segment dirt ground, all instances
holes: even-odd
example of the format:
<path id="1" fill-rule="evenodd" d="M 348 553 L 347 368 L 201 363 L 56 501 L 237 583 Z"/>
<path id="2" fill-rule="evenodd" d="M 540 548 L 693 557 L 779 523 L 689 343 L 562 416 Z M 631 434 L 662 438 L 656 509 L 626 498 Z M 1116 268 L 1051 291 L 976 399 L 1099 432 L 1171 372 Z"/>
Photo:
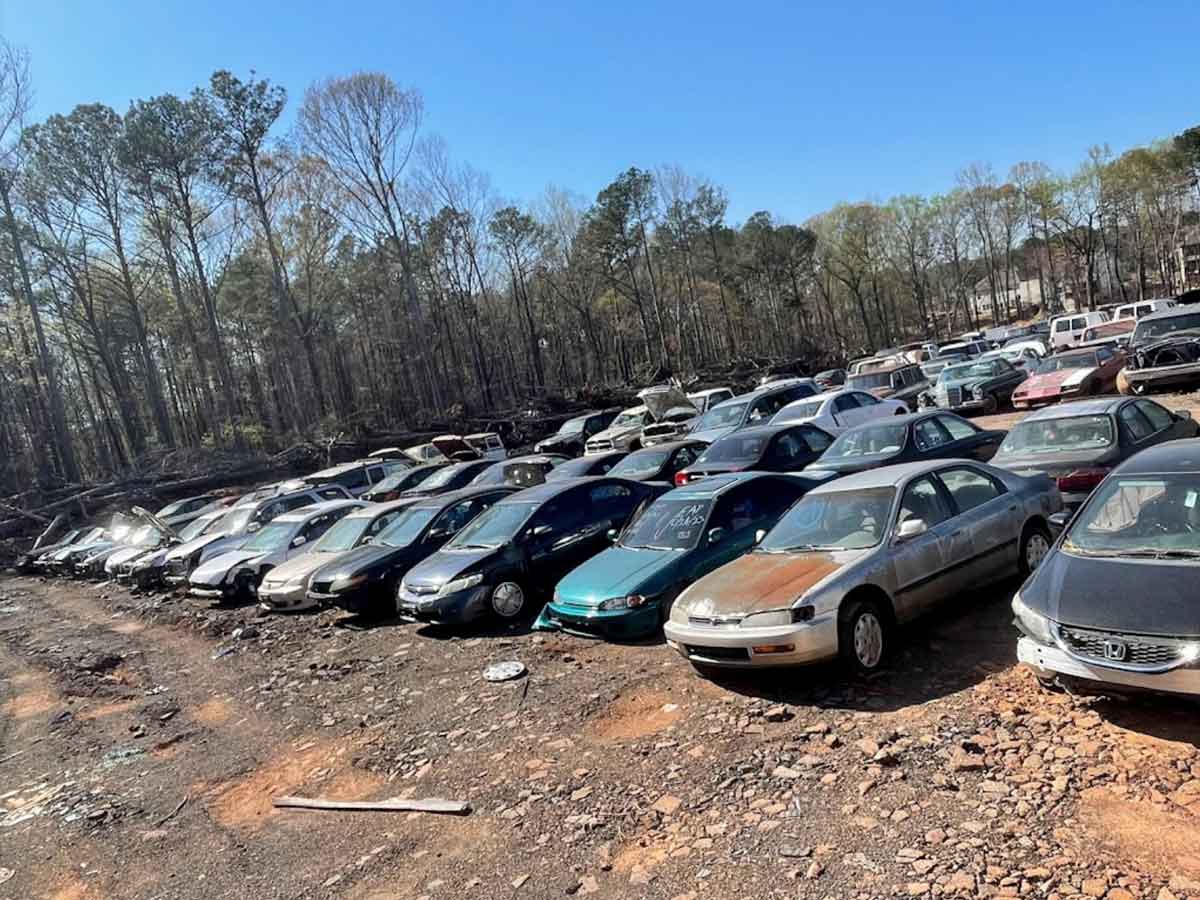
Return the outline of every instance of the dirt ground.
<path id="1" fill-rule="evenodd" d="M 1016 664 L 1008 585 L 955 598 L 937 615 L 909 629 L 885 673 L 862 681 L 823 667 L 704 681 L 662 643 L 622 646 L 518 630 L 481 634 L 390 623 L 371 627 L 339 612 L 260 618 L 254 609 L 221 610 L 170 593 L 138 596 L 114 586 L 0 575 L 0 900 L 166 900 L 234 898 L 543 898 L 582 895 L 667 898 L 1074 897 L 1200 898 L 1200 720 L 1193 706 L 1168 700 L 1110 701 L 1044 693 Z M 276 810 L 272 799 L 288 794 L 336 799 L 443 798 L 469 801 L 469 816 Z M 481 678 L 485 665 L 508 658 L 527 664 L 527 678 L 494 686 Z"/>

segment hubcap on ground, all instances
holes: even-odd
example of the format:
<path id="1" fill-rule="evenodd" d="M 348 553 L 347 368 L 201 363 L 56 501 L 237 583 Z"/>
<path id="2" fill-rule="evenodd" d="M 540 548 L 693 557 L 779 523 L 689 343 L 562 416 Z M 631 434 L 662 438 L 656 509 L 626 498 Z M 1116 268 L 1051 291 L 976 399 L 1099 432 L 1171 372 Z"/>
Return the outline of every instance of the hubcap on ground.
<path id="1" fill-rule="evenodd" d="M 1026 557 L 1027 568 L 1031 571 L 1035 570 L 1045 558 L 1049 551 L 1049 543 L 1043 535 L 1039 533 L 1034 533 L 1027 542 Z"/>
<path id="2" fill-rule="evenodd" d="M 854 629 L 854 647 L 857 660 L 863 667 L 868 669 L 876 667 L 881 659 L 883 648 L 883 630 L 882 625 L 876 615 L 870 612 L 865 612 L 857 619 Z"/>
<path id="3" fill-rule="evenodd" d="M 497 586 L 493 593 L 493 607 L 498 614 L 505 617 L 512 617 L 519 614 L 524 604 L 524 596 L 521 587 L 514 583 L 506 582 Z"/>

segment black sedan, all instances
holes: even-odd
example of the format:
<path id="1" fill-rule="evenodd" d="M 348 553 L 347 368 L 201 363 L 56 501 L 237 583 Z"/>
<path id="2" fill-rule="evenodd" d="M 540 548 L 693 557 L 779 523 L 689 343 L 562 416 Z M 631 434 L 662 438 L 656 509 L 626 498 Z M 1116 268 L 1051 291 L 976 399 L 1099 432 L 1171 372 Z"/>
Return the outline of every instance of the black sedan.
<path id="1" fill-rule="evenodd" d="M 311 574 L 307 594 L 309 599 L 361 614 L 388 615 L 395 613 L 396 591 L 400 580 L 409 569 L 435 552 L 483 511 L 515 492 L 515 487 L 467 487 L 466 488 L 414 501 L 391 524 L 368 543 L 353 549 Z"/>
<path id="2" fill-rule="evenodd" d="M 1011 602 L 1022 635 L 1017 644 L 1018 659 L 1035 671 L 1041 681 L 1087 692 L 1120 693 L 1146 690 L 1200 696 L 1200 615 L 1195 588 L 1200 552 L 1200 439 L 1165 443 L 1136 454 L 1113 471 L 1093 492 Z"/>
<path id="3" fill-rule="evenodd" d="M 362 499 L 371 502 L 385 502 L 397 499 L 404 493 L 418 486 L 439 470 L 446 468 L 448 464 L 444 462 L 435 462 L 398 471 L 388 476 L 362 495 Z"/>
<path id="4" fill-rule="evenodd" d="M 610 531 L 621 529 L 641 502 L 660 493 L 666 487 L 608 477 L 549 482 L 498 501 L 455 536 L 444 548 L 410 570 L 403 579 L 396 600 L 400 615 L 431 623 L 462 623 L 489 616 L 508 622 L 534 609 L 534 601 L 547 599 L 551 589 L 566 573 L 611 544 Z"/>
<path id="5" fill-rule="evenodd" d="M 495 464 L 493 460 L 473 460 L 471 461 L 450 463 L 409 489 L 401 493 L 400 497 L 429 496 L 447 493 L 470 485 L 475 478 Z"/>
<path id="6" fill-rule="evenodd" d="M 579 457 L 568 461 L 552 469 L 546 476 L 547 482 L 569 478 L 598 476 L 606 474 L 618 463 L 628 455 L 628 451 L 622 450 L 616 450 L 608 452 Z"/>
<path id="7" fill-rule="evenodd" d="M 521 488 L 531 487 L 544 482 L 551 471 L 568 461 L 567 457 L 554 454 L 534 454 L 507 459 L 495 463 L 474 478 L 470 485 L 477 486 L 492 486 L 509 485 Z"/>
<path id="8" fill-rule="evenodd" d="M 716 441 L 704 451 L 692 465 L 676 474 L 675 485 L 682 485 L 694 480 L 712 475 L 743 471 L 759 471 L 792 472 L 801 470 L 819 458 L 833 444 L 833 437 L 820 428 L 809 424 L 782 424 L 744 428 Z"/>
<path id="9" fill-rule="evenodd" d="M 656 445 L 630 453 L 609 470 L 609 475 L 644 482 L 656 481 L 672 482 L 679 471 L 694 463 L 709 445 L 706 441 L 692 440 L 681 440 Z"/>
<path id="10" fill-rule="evenodd" d="M 962 458 L 990 461 L 1006 435 L 1006 431 L 982 429 L 958 415 L 945 411 L 931 411 L 869 423 L 844 431 L 812 467 L 836 472 L 843 475 L 892 464 L 947 458 Z"/>
<path id="11" fill-rule="evenodd" d="M 1012 428 L 992 460 L 992 464 L 1023 474 L 1045 474 L 1056 480 L 1065 504 L 1070 508 L 1078 507 L 1115 466 L 1142 450 L 1169 440 L 1196 437 L 1200 430 L 1188 411 L 1172 412 L 1150 399 L 1117 396 L 1069 402 L 1043 408 L 1025 417 Z"/>
<path id="12" fill-rule="evenodd" d="M 822 390 L 831 390 L 837 387 L 844 385 L 847 375 L 845 369 L 832 369 L 823 371 L 817 373 L 813 378 L 817 385 Z"/>

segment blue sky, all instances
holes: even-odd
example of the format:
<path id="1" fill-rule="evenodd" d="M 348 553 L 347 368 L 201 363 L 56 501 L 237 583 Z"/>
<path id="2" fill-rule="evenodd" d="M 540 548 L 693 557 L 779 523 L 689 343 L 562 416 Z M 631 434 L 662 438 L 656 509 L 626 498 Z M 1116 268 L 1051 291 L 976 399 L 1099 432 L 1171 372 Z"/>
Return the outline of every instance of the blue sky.
<path id="1" fill-rule="evenodd" d="M 948 190 L 958 169 L 975 160 L 991 162 L 1001 174 L 1019 159 L 1041 159 L 1062 170 L 1075 166 L 1090 144 L 1108 142 L 1116 152 L 1200 124 L 1200 2 L 1189 0 L 1135 3 L 1106 0 L 836 4 L 693 2 L 428 3 L 369 0 L 343 4 L 258 0 L 193 2 L 126 0 L 0 0 L 0 34 L 32 52 L 39 117 L 100 100 L 123 112 L 132 98 L 167 92 L 185 93 L 218 68 L 257 72 L 287 87 L 294 106 L 311 80 L 362 70 L 380 70 L 425 94 L 427 130 L 444 136 L 454 156 L 488 172 L 501 195 L 524 203 L 553 183 L 589 197 L 629 165 L 678 164 L 727 188 L 733 220 L 767 208 L 784 220 L 800 221 L 837 202 Z"/>

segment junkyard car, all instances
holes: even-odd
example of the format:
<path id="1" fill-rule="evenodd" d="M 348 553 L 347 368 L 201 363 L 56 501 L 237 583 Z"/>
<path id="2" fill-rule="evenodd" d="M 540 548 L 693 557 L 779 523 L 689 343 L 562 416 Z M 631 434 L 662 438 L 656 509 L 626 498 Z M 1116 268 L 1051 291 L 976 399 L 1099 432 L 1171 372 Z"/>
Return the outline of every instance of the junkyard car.
<path id="1" fill-rule="evenodd" d="M 821 390 L 828 391 L 840 386 L 844 385 L 847 374 L 844 369 L 829 369 L 817 373 L 814 377 L 814 381 Z"/>
<path id="2" fill-rule="evenodd" d="M 388 476 L 362 495 L 362 499 L 372 502 L 385 502 L 397 499 L 405 492 L 420 485 L 426 479 L 449 464 L 445 462 L 433 462 L 411 467 L 394 473 Z"/>
<path id="3" fill-rule="evenodd" d="M 874 420 L 909 413 L 907 403 L 897 400 L 880 400 L 868 392 L 849 389 L 837 389 L 794 402 L 782 408 L 771 420 L 772 425 L 807 423 L 835 436 L 848 428 Z"/>
<path id="4" fill-rule="evenodd" d="M 1025 370 L 1013 366 L 1007 359 L 981 357 L 971 361 L 949 366 L 942 370 L 932 391 L 922 396 L 922 406 L 934 406 L 959 412 L 975 412 L 990 414 L 1010 401 L 1014 392 L 1027 376 Z"/>
<path id="5" fill-rule="evenodd" d="M 84 530 L 72 540 L 60 546 L 48 548 L 39 552 L 34 563 L 37 568 L 47 571 L 56 572 L 72 568 L 76 559 L 87 553 L 89 549 L 111 539 L 105 526 L 96 526 Z"/>
<path id="6" fill-rule="evenodd" d="M 15 567 L 20 573 L 37 570 L 39 557 L 46 556 L 59 551 L 69 546 L 84 535 L 87 529 L 83 528 L 75 528 L 67 531 L 56 540 L 44 544 L 38 547 L 32 547 L 18 557 L 15 563 Z"/>
<path id="7" fill-rule="evenodd" d="M 852 389 L 865 391 L 881 399 L 892 399 L 904 402 L 913 410 L 917 407 L 920 395 L 929 389 L 929 382 L 920 366 L 910 363 L 905 363 L 889 368 L 848 376 L 845 386 Z"/>
<path id="8" fill-rule="evenodd" d="M 596 434 L 586 442 L 585 454 L 589 455 L 608 452 L 612 450 L 637 450 L 640 446 L 641 429 L 655 421 L 649 410 L 644 404 L 621 411 L 606 429 Z"/>
<path id="9" fill-rule="evenodd" d="M 515 492 L 511 487 L 470 487 L 415 501 L 368 543 L 358 546 L 312 573 L 307 590 L 310 601 L 332 605 L 354 613 L 386 616 L 396 614 L 397 590 L 401 579 L 410 568 L 435 552 L 478 515 L 499 500 Z"/>
<path id="10" fill-rule="evenodd" d="M 172 528 L 177 530 L 182 528 L 204 513 L 212 511 L 214 504 L 219 505 L 219 498 L 212 494 L 206 494 L 183 499 L 173 502 L 157 510 L 154 514 Z"/>
<path id="11" fill-rule="evenodd" d="M 692 440 L 683 440 L 662 444 L 637 451 L 628 455 L 609 470 L 609 474 L 615 477 L 627 478 L 636 481 L 673 482 L 678 472 L 695 462 L 708 445 L 702 441 Z"/>
<path id="12" fill-rule="evenodd" d="M 1085 329 L 1077 346 L 1081 348 L 1090 348 L 1102 346 L 1107 346 L 1114 349 L 1123 350 L 1128 344 L 1137 323 L 1132 317 L 1121 320 L 1098 324 Z"/>
<path id="13" fill-rule="evenodd" d="M 116 567 L 116 576 L 119 581 L 129 580 L 142 589 L 158 586 L 164 578 L 167 555 L 174 547 L 199 537 L 217 528 L 229 511 L 223 508 L 204 514 L 176 533 L 169 534 L 166 542 L 160 546 L 124 561 Z"/>
<path id="14" fill-rule="evenodd" d="M 1033 370 L 1044 356 L 1045 354 L 1037 352 L 1033 347 L 1027 344 L 1020 347 L 1007 347 L 990 351 L 979 357 L 980 360 L 997 359 L 1004 359 L 1015 368 L 1028 372 Z"/>
<path id="15" fill-rule="evenodd" d="M 1109 346 L 1089 348 L 1066 351 L 1044 359 L 1026 381 L 1015 390 L 1012 397 L 1014 407 L 1022 409 L 1105 392 L 1112 389 L 1124 363 L 1123 355 Z"/>
<path id="16" fill-rule="evenodd" d="M 619 412 L 616 408 L 607 410 L 590 412 L 565 421 L 555 434 L 535 444 L 535 452 L 544 453 L 555 453 L 570 456 L 583 455 L 587 440 L 608 428 Z"/>
<path id="17" fill-rule="evenodd" d="M 533 600 L 549 592 L 562 576 L 608 545 L 610 529 L 620 529 L 640 502 L 661 492 L 649 484 L 608 477 L 549 482 L 503 499 L 479 515 L 439 551 L 411 569 L 403 579 L 396 599 L 399 614 L 429 623 L 461 623 L 490 615 L 507 622 L 526 614 Z"/>
<path id="18" fill-rule="evenodd" d="M 330 485 L 340 485 L 352 496 L 359 497 L 375 488 L 396 468 L 385 461 L 379 461 L 347 463 L 321 470 L 305 477 L 302 481 L 307 485 L 314 487 Z"/>
<path id="19" fill-rule="evenodd" d="M 237 548 L 213 557 L 199 565 L 188 577 L 189 595 L 225 602 L 232 600 L 248 600 L 252 598 L 263 576 L 272 569 L 311 549 L 314 543 L 335 523 L 351 511 L 365 506 L 361 500 L 335 500 L 318 503 L 277 517 L 242 542 Z"/>
<path id="20" fill-rule="evenodd" d="M 1171 412 L 1152 400 L 1117 396 L 1076 401 L 1042 409 L 1030 414 L 1013 426 L 991 462 L 997 466 L 1025 474 L 1042 473 L 1055 479 L 1068 508 L 1078 507 L 1114 467 L 1135 454 L 1164 441 L 1197 436 L 1198 426 L 1187 411 Z"/>
<path id="21" fill-rule="evenodd" d="M 567 462 L 567 457 L 542 453 L 510 458 L 502 462 L 497 462 L 477 475 L 469 484 L 473 486 L 498 486 L 509 485 L 521 488 L 533 486 L 544 482 L 551 471 L 561 464 Z"/>
<path id="22" fill-rule="evenodd" d="M 676 596 L 694 580 L 750 550 L 760 532 L 770 529 L 793 503 L 820 481 L 799 476 L 744 473 L 719 476 L 665 493 L 636 514 L 614 544 L 569 573 L 558 584 L 552 600 L 539 619 L 538 626 L 623 640 L 657 634 Z"/>
<path id="23" fill-rule="evenodd" d="M 258 587 L 257 596 L 263 608 L 272 611 L 299 611 L 319 605 L 320 599 L 309 592 L 309 578 L 317 570 L 340 561 L 355 549 L 369 544 L 397 520 L 416 500 L 412 499 L 380 504 L 371 504 L 358 509 L 352 509 L 327 529 L 307 551 L 287 560 L 266 573 Z"/>
<path id="24" fill-rule="evenodd" d="M 833 438 L 818 427 L 808 424 L 784 424 L 780 425 L 766 425 L 742 429 L 715 442 L 704 450 L 694 463 L 676 474 L 674 484 L 679 485 L 714 475 L 743 471 L 797 472 L 818 459 L 832 443 Z"/>
<path id="25" fill-rule="evenodd" d="M 1200 381 L 1200 310 L 1190 306 L 1178 306 L 1140 318 L 1129 340 L 1128 358 L 1124 372 L 1124 377 L 1133 393 L 1141 393 L 1148 390 Z"/>
<path id="26" fill-rule="evenodd" d="M 684 395 L 676 390 L 670 393 L 663 390 L 650 389 L 640 392 L 639 396 L 650 410 L 656 420 L 642 429 L 640 441 L 641 448 L 676 440 L 686 435 L 691 431 L 700 415 L 720 403 L 733 397 L 733 391 L 729 388 L 714 388 Z"/>
<path id="27" fill-rule="evenodd" d="M 468 485 L 478 476 L 493 466 L 494 462 L 483 460 L 451 463 L 400 494 L 398 498 L 430 496 L 459 489 Z"/>
<path id="28" fill-rule="evenodd" d="M 546 473 L 546 480 L 550 481 L 571 478 L 595 476 L 607 474 L 613 467 L 629 454 L 625 451 L 611 451 L 607 453 L 580 457 L 566 461 Z"/>
<path id="29" fill-rule="evenodd" d="M 810 470 L 823 469 L 845 474 L 898 463 L 935 459 L 964 458 L 986 461 L 991 459 L 1006 434 L 1003 430 L 985 430 L 951 412 L 936 410 L 869 423 L 843 432 L 820 458 L 810 466 Z"/>
<path id="30" fill-rule="evenodd" d="M 800 499 L 753 551 L 699 580 L 676 599 L 664 630 L 668 643 L 698 667 L 788 665 L 841 657 L 851 668 L 868 673 L 883 664 L 896 626 L 910 621 L 942 601 L 971 592 L 990 581 L 1037 568 L 1050 546 L 1048 519 L 1062 508 L 1058 491 L 1046 477 L 1026 478 L 983 464 L 958 459 L 902 465 L 861 473 L 818 486 Z"/>
<path id="31" fill-rule="evenodd" d="M 760 388 L 747 394 L 737 396 L 716 405 L 698 419 L 687 437 L 711 443 L 743 427 L 767 423 L 780 409 L 793 402 L 818 393 L 815 383 L 809 380 L 790 379 L 785 382 Z"/>
<path id="32" fill-rule="evenodd" d="M 1142 690 L 1200 695 L 1200 616 L 1195 587 L 1200 565 L 1200 440 L 1167 443 L 1139 453 L 1117 468 L 1084 504 L 1036 572 L 1012 599 L 1015 620 L 1022 634 L 1017 645 L 1018 660 L 1031 667 L 1044 683 L 1058 682 L 1075 691 L 1113 693 Z"/>

